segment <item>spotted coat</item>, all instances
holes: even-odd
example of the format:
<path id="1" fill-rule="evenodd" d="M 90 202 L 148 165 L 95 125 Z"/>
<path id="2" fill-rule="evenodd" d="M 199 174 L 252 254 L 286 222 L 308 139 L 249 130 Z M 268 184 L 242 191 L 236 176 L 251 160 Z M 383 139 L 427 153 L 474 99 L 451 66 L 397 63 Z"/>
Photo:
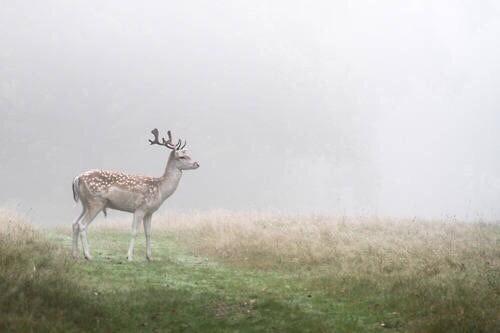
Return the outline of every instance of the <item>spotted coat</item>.
<path id="1" fill-rule="evenodd" d="M 159 178 L 136 175 L 129 175 L 121 172 L 101 170 L 90 170 L 80 175 L 80 179 L 86 186 L 90 193 L 95 195 L 107 193 L 112 187 L 116 187 L 126 191 L 138 193 L 145 195 L 148 198 L 157 197 L 159 189 Z"/>

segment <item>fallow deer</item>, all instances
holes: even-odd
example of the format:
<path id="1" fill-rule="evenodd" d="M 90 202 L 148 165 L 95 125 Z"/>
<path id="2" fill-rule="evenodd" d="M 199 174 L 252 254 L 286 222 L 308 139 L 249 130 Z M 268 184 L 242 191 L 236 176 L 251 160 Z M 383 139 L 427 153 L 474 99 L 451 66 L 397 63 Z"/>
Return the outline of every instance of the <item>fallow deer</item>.
<path id="1" fill-rule="evenodd" d="M 151 145 L 160 145 L 172 150 L 169 156 L 165 171 L 161 177 L 154 177 L 130 175 L 119 172 L 96 170 L 92 170 L 82 173 L 73 179 L 73 195 L 76 202 L 80 201 L 83 207 L 83 211 L 73 224 L 73 256 L 78 258 L 78 238 L 80 234 L 85 258 L 90 260 L 91 256 L 87 236 L 87 230 L 90 224 L 101 210 L 106 216 L 106 208 L 133 213 L 132 234 L 127 256 L 130 262 L 133 258 L 134 245 L 139 223 L 143 221 L 147 247 L 146 256 L 148 260 L 152 260 L 151 245 L 151 222 L 152 214 L 161 206 L 163 202 L 175 192 L 184 170 L 195 169 L 199 168 L 199 163 L 192 160 L 185 148 L 186 142 L 179 139 L 177 144 L 172 144 L 172 133 L 168 130 L 168 141 L 163 138 L 160 142 L 158 128 L 151 131 L 154 136 L 153 140 L 149 140 Z"/>

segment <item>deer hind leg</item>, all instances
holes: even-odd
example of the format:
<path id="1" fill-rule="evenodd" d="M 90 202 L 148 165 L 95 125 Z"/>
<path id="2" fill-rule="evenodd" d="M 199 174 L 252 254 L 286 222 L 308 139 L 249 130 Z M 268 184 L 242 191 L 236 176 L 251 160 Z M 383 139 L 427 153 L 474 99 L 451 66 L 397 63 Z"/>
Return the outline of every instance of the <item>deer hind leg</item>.
<path id="1" fill-rule="evenodd" d="M 90 254 L 90 249 L 87 237 L 87 231 L 88 227 L 93 220 L 97 215 L 103 208 L 105 204 L 99 203 L 90 203 L 83 218 L 79 223 L 79 230 L 81 238 L 83 249 L 84 255 L 87 260 L 91 260 L 92 258 Z"/>
<path id="2" fill-rule="evenodd" d="M 86 213 L 86 209 L 85 205 L 83 205 L 82 212 L 72 225 L 73 232 L 72 253 L 73 257 L 76 258 L 78 257 L 78 247 L 79 227 L 79 222 L 85 214 Z"/>

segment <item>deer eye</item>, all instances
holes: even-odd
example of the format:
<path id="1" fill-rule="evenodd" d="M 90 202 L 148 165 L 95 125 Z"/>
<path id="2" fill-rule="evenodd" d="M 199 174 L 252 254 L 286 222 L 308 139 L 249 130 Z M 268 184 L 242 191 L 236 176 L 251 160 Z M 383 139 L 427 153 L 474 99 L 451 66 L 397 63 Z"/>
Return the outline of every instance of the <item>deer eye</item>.
<path id="1" fill-rule="evenodd" d="M 187 159 L 187 156 L 180 156 L 179 159 Z"/>

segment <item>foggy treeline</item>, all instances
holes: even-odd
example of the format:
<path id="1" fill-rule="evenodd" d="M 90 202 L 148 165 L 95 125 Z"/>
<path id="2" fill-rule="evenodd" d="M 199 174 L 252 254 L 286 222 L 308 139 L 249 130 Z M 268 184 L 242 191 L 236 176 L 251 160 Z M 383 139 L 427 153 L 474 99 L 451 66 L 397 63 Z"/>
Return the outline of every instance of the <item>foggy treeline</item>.
<path id="1" fill-rule="evenodd" d="M 140 2 L 132 1 L 0 1 L 0 202 L 30 214 L 41 224 L 70 223 L 79 212 L 71 196 L 72 177 L 91 168 L 119 170 L 134 174 L 161 175 L 169 152 L 147 143 L 152 127 L 186 139 L 193 158 L 200 161 L 201 169 L 185 173 L 178 190 L 162 209 L 189 210 L 223 209 L 240 210 L 276 210 L 301 213 L 362 214 L 471 219 L 500 217 L 500 90 L 500 5 L 493 1 L 409 1 L 316 2 L 280 1 L 266 2 L 238 1 Z"/>

